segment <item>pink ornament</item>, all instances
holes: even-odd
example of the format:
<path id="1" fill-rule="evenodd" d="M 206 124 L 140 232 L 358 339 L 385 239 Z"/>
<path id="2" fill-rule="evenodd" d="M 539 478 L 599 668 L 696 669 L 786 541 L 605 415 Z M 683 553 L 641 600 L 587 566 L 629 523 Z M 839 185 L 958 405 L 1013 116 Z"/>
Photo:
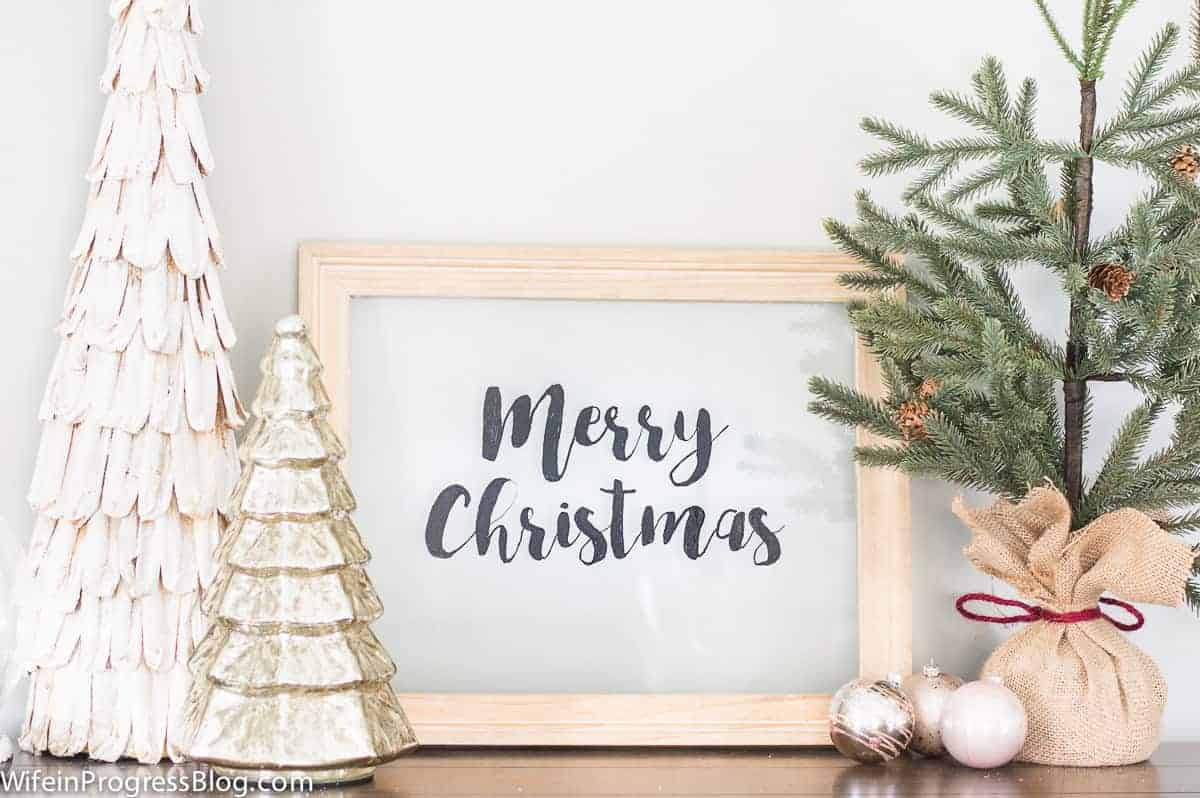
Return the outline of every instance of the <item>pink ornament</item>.
<path id="1" fill-rule="evenodd" d="M 989 678 L 969 683 L 953 692 L 944 706 L 941 719 L 941 741 L 949 754 L 961 764 L 975 768 L 995 768 L 1007 764 L 1019 753 L 1024 744 L 1027 732 L 1027 712 L 1016 694 L 1004 686 L 998 676 Z"/>

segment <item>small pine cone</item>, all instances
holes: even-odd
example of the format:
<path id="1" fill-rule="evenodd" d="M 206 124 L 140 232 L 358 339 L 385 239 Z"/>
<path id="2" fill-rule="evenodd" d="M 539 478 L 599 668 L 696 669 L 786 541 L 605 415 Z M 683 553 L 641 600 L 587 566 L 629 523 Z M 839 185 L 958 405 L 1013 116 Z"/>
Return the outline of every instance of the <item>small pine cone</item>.
<path id="1" fill-rule="evenodd" d="M 1088 282 L 1090 287 L 1104 291 L 1111 300 L 1118 301 L 1126 297 L 1135 278 L 1136 274 L 1120 263 L 1102 263 L 1095 266 L 1089 271 Z"/>
<path id="2" fill-rule="evenodd" d="M 1178 175 L 1194 182 L 1200 172 L 1200 154 L 1194 146 L 1186 144 L 1178 148 L 1170 160 L 1170 165 Z"/>
<path id="3" fill-rule="evenodd" d="M 933 397 L 941 387 L 940 381 L 934 378 L 926 378 L 920 384 L 918 390 L 918 395 L 925 399 Z"/>
<path id="4" fill-rule="evenodd" d="M 1066 214 L 1066 203 L 1065 199 L 1059 198 L 1054 204 L 1052 209 L 1053 215 L 1056 219 L 1062 219 Z"/>
<path id="5" fill-rule="evenodd" d="M 907 441 L 923 439 L 927 435 L 923 421 L 930 411 L 928 403 L 922 400 L 915 399 L 902 402 L 896 413 L 897 423 L 902 433 L 903 440 Z"/>

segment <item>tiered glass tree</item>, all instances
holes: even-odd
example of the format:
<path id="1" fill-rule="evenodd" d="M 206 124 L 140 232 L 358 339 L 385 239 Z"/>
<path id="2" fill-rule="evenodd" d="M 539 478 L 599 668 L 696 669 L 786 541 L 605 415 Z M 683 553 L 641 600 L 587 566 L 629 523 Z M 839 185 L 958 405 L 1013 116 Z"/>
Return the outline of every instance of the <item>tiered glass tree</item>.
<path id="1" fill-rule="evenodd" d="M 281 320 L 262 368 L 264 379 L 253 406 L 254 420 L 240 451 L 244 469 L 231 503 L 232 522 L 219 550 L 220 572 L 203 608 L 213 624 L 191 661 L 194 682 L 188 705 L 188 755 L 230 771 L 301 771 L 318 781 L 348 781 L 368 777 L 374 767 L 417 745 L 414 735 L 389 683 L 396 667 L 368 626 L 382 615 L 382 606 L 363 568 L 370 556 L 349 516 L 356 504 L 338 464 L 345 452 L 325 419 L 330 403 L 320 378 L 321 366 L 298 315 Z"/>

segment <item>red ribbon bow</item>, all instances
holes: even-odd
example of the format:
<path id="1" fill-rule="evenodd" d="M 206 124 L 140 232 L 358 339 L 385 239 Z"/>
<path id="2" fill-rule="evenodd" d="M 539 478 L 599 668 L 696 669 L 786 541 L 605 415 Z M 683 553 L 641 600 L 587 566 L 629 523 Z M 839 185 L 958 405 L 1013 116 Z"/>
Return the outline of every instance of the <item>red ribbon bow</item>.
<path id="1" fill-rule="evenodd" d="M 1141 612 L 1129 603 L 1110 598 L 1099 598 L 1100 603 L 1120 607 L 1129 613 L 1136 621 L 1129 623 L 1124 623 L 1104 613 L 1099 606 L 1077 611 L 1058 613 L 1039 606 L 1027 604 L 1021 601 L 984 593 L 969 593 L 959 597 L 955 606 L 960 615 L 967 619 L 980 622 L 1005 624 L 1044 621 L 1055 623 L 1076 623 L 1104 618 L 1123 631 L 1136 631 L 1144 625 L 1145 619 Z M 965 604 L 975 601 L 987 602 L 995 605 L 1021 608 L 1026 612 L 1022 615 L 1004 616 L 981 615 L 966 609 Z"/>

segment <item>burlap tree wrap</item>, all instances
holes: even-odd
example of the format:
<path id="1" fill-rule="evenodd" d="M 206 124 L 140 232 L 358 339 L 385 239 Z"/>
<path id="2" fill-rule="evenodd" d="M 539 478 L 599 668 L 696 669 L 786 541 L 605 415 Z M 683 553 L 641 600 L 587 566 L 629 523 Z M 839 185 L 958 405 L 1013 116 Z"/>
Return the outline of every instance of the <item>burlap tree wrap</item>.
<path id="1" fill-rule="evenodd" d="M 1146 760 L 1158 745 L 1160 721 L 1168 690 L 1157 665 L 1106 618 L 1074 623 L 1035 620 L 1003 644 L 985 663 L 983 676 L 996 675 L 1022 699 L 1029 716 L 1029 734 L 1018 761 L 1069 766 L 1123 765 Z M 1064 613 L 1094 608 L 1105 591 L 1130 601 L 1180 605 L 1196 553 L 1185 542 L 1165 532 L 1146 515 L 1129 508 L 1106 514 L 1072 534 L 1069 503 L 1058 490 L 1048 487 L 1032 491 L 1018 504 L 1002 501 L 981 509 L 970 509 L 956 499 L 953 512 L 972 530 L 972 541 L 963 552 L 977 568 L 1012 585 L 1025 597 L 1051 612 Z"/>

